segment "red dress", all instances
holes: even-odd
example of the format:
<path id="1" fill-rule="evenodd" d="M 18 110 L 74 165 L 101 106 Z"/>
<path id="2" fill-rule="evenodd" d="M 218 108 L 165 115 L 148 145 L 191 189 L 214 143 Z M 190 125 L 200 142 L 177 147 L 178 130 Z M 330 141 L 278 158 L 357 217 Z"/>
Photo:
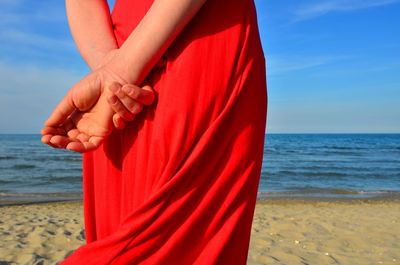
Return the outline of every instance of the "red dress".
<path id="1" fill-rule="evenodd" d="M 168 62 L 164 68 L 154 68 L 147 77 L 156 94 L 155 102 L 144 109 L 124 130 L 114 131 L 100 148 L 83 156 L 83 196 L 86 243 L 59 264 L 66 265 L 72 264 L 97 265 L 107 264 L 186 265 L 196 264 L 245 265 L 247 259 L 251 229 L 261 171 L 267 110 L 267 94 L 265 60 L 260 40 L 255 6 L 253 0 L 208 0 L 173 42 L 164 55 Z M 151 6 L 153 0 L 117 0 L 112 15 L 115 33 L 119 46 L 123 43 Z"/>

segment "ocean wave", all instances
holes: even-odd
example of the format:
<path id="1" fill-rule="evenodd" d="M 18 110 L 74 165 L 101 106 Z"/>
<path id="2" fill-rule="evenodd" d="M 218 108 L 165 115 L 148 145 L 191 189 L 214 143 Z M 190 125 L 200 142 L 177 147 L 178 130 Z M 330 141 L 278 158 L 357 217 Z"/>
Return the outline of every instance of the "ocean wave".
<path id="1" fill-rule="evenodd" d="M 35 179 L 49 183 L 53 183 L 62 182 L 68 183 L 81 182 L 82 180 L 82 176 L 42 176 L 44 177 L 39 177 Z"/>
<path id="2" fill-rule="evenodd" d="M 31 157 L 30 156 L 29 161 L 57 161 L 74 162 L 80 162 L 82 161 L 81 157 L 77 157 L 68 155 L 39 155 L 37 156 Z"/>
<path id="3" fill-rule="evenodd" d="M 369 148 L 365 147 L 348 146 L 330 146 L 326 145 L 328 146 L 324 146 L 324 148 L 338 150 L 369 150 Z"/>
<path id="4" fill-rule="evenodd" d="M 10 160 L 17 159 L 17 157 L 8 155 L 0 155 L 0 160 Z"/>
<path id="5" fill-rule="evenodd" d="M 359 152 L 347 150 L 325 150 L 320 152 L 324 155 L 332 155 L 349 156 L 361 156 L 369 153 L 363 152 Z"/>
<path id="6" fill-rule="evenodd" d="M 314 177 L 345 177 L 349 175 L 348 173 L 342 172 L 335 172 L 331 171 L 327 172 L 321 171 L 317 172 L 305 171 L 301 171 L 301 168 L 298 168 L 300 169 L 296 171 L 286 170 L 281 170 L 274 172 L 266 172 L 265 171 L 266 175 L 272 174 L 276 176 L 276 175 L 287 176 L 295 176 Z"/>
<path id="7" fill-rule="evenodd" d="M 307 177 L 344 177 L 349 175 L 347 173 L 333 172 L 304 172 L 300 174 Z"/>
<path id="8" fill-rule="evenodd" d="M 10 180 L 0 179 L 0 184 L 9 184 L 21 182 L 19 180 L 11 179 Z"/>
<path id="9" fill-rule="evenodd" d="M 79 155 L 79 157 L 73 156 L 65 156 L 67 157 L 63 157 L 64 162 L 65 161 L 80 162 L 82 161 L 82 159 Z"/>
<path id="10" fill-rule="evenodd" d="M 356 190 L 347 188 L 325 188 L 317 187 L 308 186 L 304 187 L 299 187 L 289 188 L 290 192 L 298 192 L 306 194 L 318 193 L 319 194 L 359 194 L 360 192 Z"/>
<path id="11" fill-rule="evenodd" d="M 30 164 L 16 164 L 11 167 L 13 169 L 31 169 L 36 167 L 36 165 Z"/>
<path id="12" fill-rule="evenodd" d="M 288 188 L 281 190 L 265 191 L 260 191 L 260 193 L 267 195 L 293 196 L 294 195 L 307 197 L 309 196 L 322 195 L 320 196 L 329 195 L 333 195 L 331 196 L 337 195 L 337 197 L 341 197 L 343 195 L 354 195 L 355 198 L 358 195 L 363 196 L 390 195 L 400 195 L 400 191 L 396 190 L 359 190 L 348 188 L 329 188 L 309 186 L 305 186 L 303 187 L 294 187 Z"/>
<path id="13" fill-rule="evenodd" d="M 302 166 L 301 169 L 306 170 L 315 170 L 321 172 L 328 170 L 333 171 L 331 170 L 344 171 L 354 171 L 365 170 L 365 168 L 348 166 L 335 166 L 331 165 L 327 166 L 313 165 L 309 165 L 311 166 Z"/>

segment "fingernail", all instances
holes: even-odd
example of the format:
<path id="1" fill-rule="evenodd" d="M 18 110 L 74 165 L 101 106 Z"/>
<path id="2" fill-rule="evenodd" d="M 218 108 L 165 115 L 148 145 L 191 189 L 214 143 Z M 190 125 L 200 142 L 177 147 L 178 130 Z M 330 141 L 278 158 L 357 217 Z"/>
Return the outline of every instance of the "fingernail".
<path id="1" fill-rule="evenodd" d="M 153 86 L 147 85 L 145 85 L 142 89 L 147 91 L 148 92 L 152 94 L 154 94 L 154 91 Z"/>
<path id="2" fill-rule="evenodd" d="M 133 88 L 130 86 L 124 86 L 123 89 L 125 93 L 130 94 L 133 92 Z"/>

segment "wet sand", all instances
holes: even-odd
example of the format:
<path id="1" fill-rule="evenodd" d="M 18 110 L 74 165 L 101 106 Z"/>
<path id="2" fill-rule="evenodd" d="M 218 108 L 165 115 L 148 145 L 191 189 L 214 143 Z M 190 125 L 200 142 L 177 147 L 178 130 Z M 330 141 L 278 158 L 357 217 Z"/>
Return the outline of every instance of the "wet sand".
<path id="1" fill-rule="evenodd" d="M 312 265 L 335 264 L 400 264 L 400 200 L 391 198 L 375 200 L 323 200 L 282 199 L 258 200 L 253 223 L 248 261 L 248 265 L 275 264 L 308 264 Z M 71 253 L 81 245 L 85 244 L 82 202 L 53 202 L 49 203 L 0 206 L 0 265 L 11 264 L 56 264 Z"/>

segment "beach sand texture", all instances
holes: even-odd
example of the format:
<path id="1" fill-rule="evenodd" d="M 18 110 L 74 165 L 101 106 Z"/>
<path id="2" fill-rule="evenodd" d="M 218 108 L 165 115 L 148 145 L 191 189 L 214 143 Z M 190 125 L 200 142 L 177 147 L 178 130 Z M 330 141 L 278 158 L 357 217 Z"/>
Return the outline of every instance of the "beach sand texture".
<path id="1" fill-rule="evenodd" d="M 363 265 L 368 264 L 400 264 L 400 200 L 345 200 L 341 201 L 283 200 L 276 200 L 258 201 L 253 223 L 248 261 L 248 265 L 275 264 L 308 264 L 312 265 L 335 264 Z M 0 207 L 0 264 L 35 264 L 39 265 L 56 264 L 85 242 L 83 224 L 83 211 L 81 202 L 58 202 L 53 203 L 7 206 Z"/>

